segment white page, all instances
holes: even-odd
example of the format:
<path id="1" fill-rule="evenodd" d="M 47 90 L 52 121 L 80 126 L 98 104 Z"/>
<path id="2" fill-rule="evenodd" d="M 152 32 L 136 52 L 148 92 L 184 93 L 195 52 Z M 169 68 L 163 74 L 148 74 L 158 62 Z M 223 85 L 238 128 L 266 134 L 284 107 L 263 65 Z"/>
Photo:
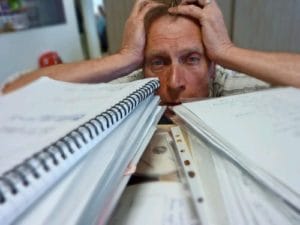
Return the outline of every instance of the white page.
<path id="1" fill-rule="evenodd" d="M 209 213 L 213 213 L 215 222 L 211 221 L 210 223 L 215 224 L 271 224 L 276 225 L 287 224 L 299 224 L 300 215 L 298 215 L 280 198 L 268 189 L 255 180 L 247 173 L 234 163 L 227 157 L 213 149 L 191 133 L 189 133 L 191 143 L 195 158 L 199 167 L 200 177 L 203 181 L 204 187 L 206 206 L 210 207 Z M 228 214 L 229 221 L 226 221 L 227 217 L 221 217 L 225 214 Z M 216 188 L 220 190 L 222 194 L 218 195 Z M 215 182 L 216 175 L 218 182 Z M 213 165 L 208 166 L 208 162 Z M 225 207 L 221 207 L 225 204 Z"/>
<path id="2" fill-rule="evenodd" d="M 156 182 L 152 183 L 148 183 L 131 186 L 126 189 L 121 199 L 118 207 L 109 224 L 110 225 L 141 225 L 139 224 L 148 225 L 188 225 L 197 224 L 187 196 L 181 183 L 173 182 Z"/>
<path id="3" fill-rule="evenodd" d="M 230 202 L 239 207 L 235 210 L 231 207 L 226 207 L 229 216 L 233 224 L 270 224 L 277 225 L 286 224 L 284 225 L 293 224 L 299 224 L 300 217 L 287 205 L 280 198 L 260 184 L 258 183 L 246 173 L 227 159 L 212 151 L 212 154 L 215 162 L 220 181 L 223 184 L 227 182 L 228 186 L 222 185 L 223 197 L 226 204 Z M 239 215 L 244 215 L 245 222 L 238 221 Z M 233 198 L 227 193 L 230 192 L 234 194 Z"/>
<path id="4" fill-rule="evenodd" d="M 197 173 L 200 175 L 196 176 L 200 179 L 203 187 L 204 197 L 204 205 L 208 222 L 208 224 L 226 225 L 230 225 L 226 211 L 226 208 L 235 211 L 236 209 L 234 205 L 230 205 L 230 202 L 226 201 L 227 202 L 223 201 L 222 192 L 227 183 L 222 181 L 218 180 L 216 168 L 212 156 L 212 152 L 210 148 L 198 138 L 194 136 L 191 132 L 188 132 L 188 139 L 191 146 L 191 151 L 194 160 L 196 164 Z M 236 214 L 240 217 L 241 215 Z M 237 224 L 242 224 L 240 223 L 234 223 Z M 226 207 L 224 206 L 226 202 Z"/>
<path id="5" fill-rule="evenodd" d="M 235 96 L 227 97 L 211 100 L 183 104 L 209 127 L 216 132 L 216 134 L 228 143 L 233 147 L 232 151 L 237 155 L 241 154 L 249 160 L 286 185 L 300 196 L 300 181 L 299 176 L 300 166 L 299 162 L 300 154 L 299 148 L 300 144 L 300 91 L 292 88 L 278 89 Z"/>
<path id="6" fill-rule="evenodd" d="M 122 84 L 76 84 L 57 81 L 44 77 L 30 85 L 16 92 L 0 98 L 0 158 L 1 162 L 0 167 L 0 174 L 10 169 L 18 163 L 50 144 L 62 137 L 66 135 L 66 133 L 84 123 L 112 106 L 149 81 L 148 79 Z"/>

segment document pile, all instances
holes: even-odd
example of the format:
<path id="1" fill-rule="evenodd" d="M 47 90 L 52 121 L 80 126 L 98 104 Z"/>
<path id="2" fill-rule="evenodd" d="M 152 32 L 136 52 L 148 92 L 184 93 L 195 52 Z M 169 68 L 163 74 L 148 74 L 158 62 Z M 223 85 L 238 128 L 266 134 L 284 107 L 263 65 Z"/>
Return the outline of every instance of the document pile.
<path id="1" fill-rule="evenodd" d="M 213 183 L 217 185 L 222 197 L 226 215 L 223 224 L 300 224 L 300 180 L 299 176 L 300 166 L 299 160 L 300 156 L 300 90 L 292 88 L 278 88 L 270 90 L 203 101 L 186 103 L 173 107 L 173 110 L 193 136 L 192 145 L 196 159 L 202 159 L 198 166 L 208 165 L 210 161 L 210 177 L 199 169 L 200 173 L 200 179 L 205 179 L 201 184 Z M 210 209 L 208 214 L 213 214 L 214 209 Z"/>

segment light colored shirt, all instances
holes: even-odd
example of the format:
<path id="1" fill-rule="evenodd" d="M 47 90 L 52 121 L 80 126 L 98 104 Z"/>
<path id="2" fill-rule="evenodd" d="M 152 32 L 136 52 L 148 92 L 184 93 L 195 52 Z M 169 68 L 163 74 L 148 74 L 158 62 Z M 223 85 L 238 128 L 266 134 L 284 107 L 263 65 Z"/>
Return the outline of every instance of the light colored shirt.
<path id="1" fill-rule="evenodd" d="M 218 65 L 216 67 L 216 73 L 215 78 L 210 86 L 210 97 L 216 97 L 225 96 L 250 92 L 256 91 L 268 88 L 272 87 L 271 86 L 270 84 L 265 82 L 249 76 L 245 74 L 230 70 L 224 68 Z"/>

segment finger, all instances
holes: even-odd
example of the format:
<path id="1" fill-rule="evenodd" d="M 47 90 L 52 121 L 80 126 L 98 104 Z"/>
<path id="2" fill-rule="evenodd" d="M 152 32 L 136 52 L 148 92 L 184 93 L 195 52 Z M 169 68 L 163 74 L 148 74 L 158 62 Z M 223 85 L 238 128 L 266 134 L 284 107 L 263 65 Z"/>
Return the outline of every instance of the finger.
<path id="1" fill-rule="evenodd" d="M 139 13 L 139 17 L 143 19 L 145 16 L 150 10 L 159 6 L 162 6 L 166 4 L 155 2 L 151 2 L 149 3 L 142 8 Z"/>
<path id="2" fill-rule="evenodd" d="M 182 0 L 181 5 L 185 5 L 192 4 L 197 5 L 203 7 L 211 3 L 213 0 Z"/>
<path id="3" fill-rule="evenodd" d="M 134 16 L 138 15 L 138 14 L 142 8 L 150 2 L 149 0 L 136 0 L 135 4 L 134 5 L 132 10 L 131 15 L 135 15 Z"/>
<path id="4" fill-rule="evenodd" d="M 179 6 L 172 8 L 169 9 L 169 12 L 173 14 L 177 14 L 187 16 L 191 16 L 197 19 L 201 19 L 202 15 L 202 10 L 200 7 L 193 5 L 179 5 Z"/>

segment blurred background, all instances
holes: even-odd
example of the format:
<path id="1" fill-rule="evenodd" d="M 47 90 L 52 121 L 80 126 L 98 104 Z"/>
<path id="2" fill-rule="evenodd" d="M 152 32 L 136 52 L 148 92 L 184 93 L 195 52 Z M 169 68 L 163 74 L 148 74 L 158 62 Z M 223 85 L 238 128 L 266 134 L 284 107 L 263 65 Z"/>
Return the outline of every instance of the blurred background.
<path id="1" fill-rule="evenodd" d="M 41 64 L 41 58 L 47 56 L 58 57 L 64 63 L 103 56 L 117 51 L 121 43 L 124 24 L 135 0 L 0 0 L 0 84 L 10 76 L 38 68 Z M 290 0 L 286 1 L 278 0 L 217 0 L 223 12 L 226 24 L 232 39 L 237 46 L 272 51 L 281 51 L 300 52 L 300 0 Z"/>

